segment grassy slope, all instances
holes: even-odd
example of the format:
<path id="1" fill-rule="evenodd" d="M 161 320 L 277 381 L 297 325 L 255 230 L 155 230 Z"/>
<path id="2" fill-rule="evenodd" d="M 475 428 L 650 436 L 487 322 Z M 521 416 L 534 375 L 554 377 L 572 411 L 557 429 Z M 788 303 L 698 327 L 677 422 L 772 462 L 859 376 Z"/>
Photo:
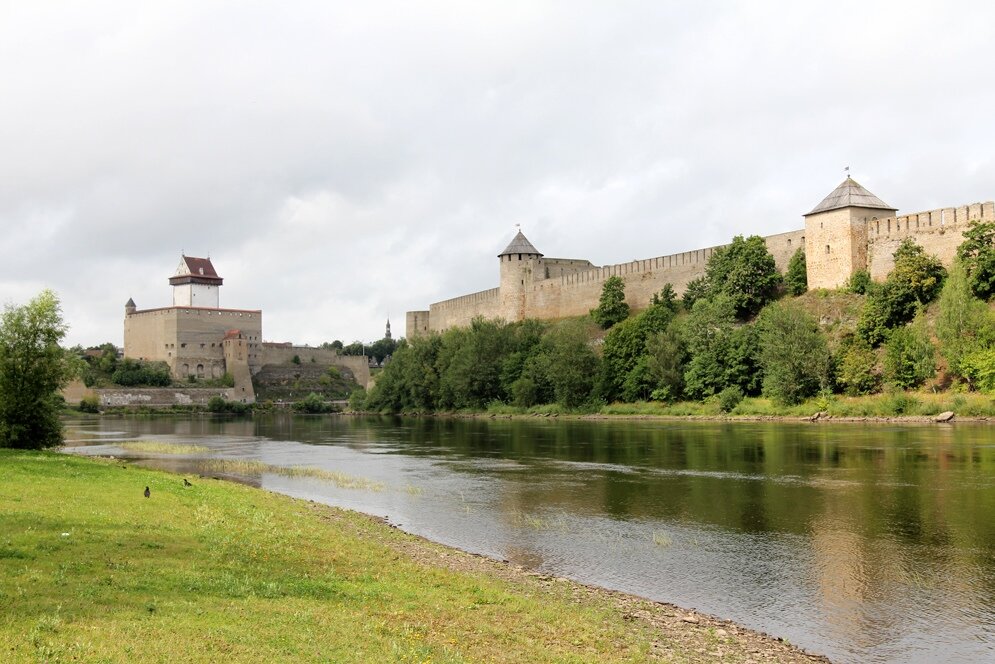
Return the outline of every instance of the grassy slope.
<path id="1" fill-rule="evenodd" d="M 186 489 L 178 476 L 107 462 L 50 454 L 0 450 L 0 657 L 4 660 L 177 661 L 618 661 L 643 660 L 659 635 L 597 601 L 580 605 L 557 586 L 543 589 L 419 564 L 388 545 L 389 539 L 410 537 L 363 517 L 228 483 L 200 479 Z M 141 497 L 145 485 L 151 486 L 151 499 Z"/>

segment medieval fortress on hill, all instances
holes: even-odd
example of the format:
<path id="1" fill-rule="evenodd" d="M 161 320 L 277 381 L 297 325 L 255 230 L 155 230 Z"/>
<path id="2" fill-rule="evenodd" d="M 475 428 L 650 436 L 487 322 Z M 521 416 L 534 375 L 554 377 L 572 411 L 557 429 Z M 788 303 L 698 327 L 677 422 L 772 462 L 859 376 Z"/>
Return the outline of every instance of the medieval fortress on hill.
<path id="1" fill-rule="evenodd" d="M 172 287 L 172 306 L 140 310 L 130 297 L 125 306 L 124 333 L 124 356 L 128 358 L 166 362 L 175 378 L 212 379 L 230 373 L 235 380 L 228 398 L 252 404 L 255 399 L 252 378 L 268 365 L 290 365 L 295 355 L 300 361 L 323 366 L 337 366 L 349 368 L 360 385 L 368 385 L 370 376 L 367 358 L 359 356 L 342 356 L 334 350 L 262 341 L 262 310 L 221 308 L 219 293 L 223 280 L 217 273 L 210 259 L 182 256 L 174 275 L 168 279 Z"/>
<path id="2" fill-rule="evenodd" d="M 668 282 L 681 294 L 691 280 L 704 275 L 706 263 L 718 246 L 601 267 L 583 259 L 546 258 L 520 231 L 499 256 L 499 287 L 431 304 L 428 311 L 411 311 L 406 314 L 406 335 L 411 338 L 468 324 L 476 317 L 517 321 L 527 318 L 556 319 L 587 314 L 599 301 L 603 282 L 614 275 L 624 278 L 626 299 L 633 309 L 646 308 L 652 296 Z M 995 205 L 992 201 L 896 216 L 897 211 L 849 177 L 804 216 L 804 228 L 763 238 L 782 274 L 799 246 L 805 250 L 809 288 L 839 288 L 857 270 L 868 270 L 874 280 L 883 280 L 893 265 L 892 254 L 904 238 L 911 238 L 949 266 L 970 220 L 995 221 Z"/>

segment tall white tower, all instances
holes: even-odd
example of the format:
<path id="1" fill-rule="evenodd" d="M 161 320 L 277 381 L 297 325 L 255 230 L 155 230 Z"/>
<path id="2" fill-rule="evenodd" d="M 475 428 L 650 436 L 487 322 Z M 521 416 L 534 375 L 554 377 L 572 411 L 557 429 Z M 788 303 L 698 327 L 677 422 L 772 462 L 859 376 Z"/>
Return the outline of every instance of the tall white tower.
<path id="1" fill-rule="evenodd" d="M 202 258 L 183 256 L 173 277 L 168 280 L 173 287 L 173 306 L 179 306 L 209 308 L 219 308 L 219 290 L 223 280 L 216 272 L 209 258 Z"/>

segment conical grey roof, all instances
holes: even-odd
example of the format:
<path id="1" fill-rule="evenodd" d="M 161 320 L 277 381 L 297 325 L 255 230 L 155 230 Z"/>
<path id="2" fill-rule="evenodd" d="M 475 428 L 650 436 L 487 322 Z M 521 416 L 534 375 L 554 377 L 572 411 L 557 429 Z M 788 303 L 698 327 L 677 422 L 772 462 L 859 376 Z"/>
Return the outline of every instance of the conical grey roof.
<path id="1" fill-rule="evenodd" d="M 513 254 L 529 254 L 542 256 L 543 254 L 537 250 L 527 238 L 519 231 L 508 246 L 497 257 Z"/>
<path id="2" fill-rule="evenodd" d="M 125 306 L 128 307 L 135 307 L 136 305 L 132 298 L 129 298 Z"/>
<path id="3" fill-rule="evenodd" d="M 826 197 L 810 212 L 806 216 L 837 209 L 849 207 L 858 207 L 896 211 L 897 209 L 888 205 L 854 180 L 849 177 Z"/>

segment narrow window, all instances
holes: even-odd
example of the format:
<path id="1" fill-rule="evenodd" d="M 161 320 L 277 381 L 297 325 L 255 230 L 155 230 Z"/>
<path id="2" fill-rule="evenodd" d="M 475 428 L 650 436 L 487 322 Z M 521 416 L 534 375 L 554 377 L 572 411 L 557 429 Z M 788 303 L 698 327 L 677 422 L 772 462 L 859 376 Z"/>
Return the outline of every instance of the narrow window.
<path id="1" fill-rule="evenodd" d="M 830 245 L 827 244 L 825 247 L 825 250 L 828 255 L 830 252 Z"/>

